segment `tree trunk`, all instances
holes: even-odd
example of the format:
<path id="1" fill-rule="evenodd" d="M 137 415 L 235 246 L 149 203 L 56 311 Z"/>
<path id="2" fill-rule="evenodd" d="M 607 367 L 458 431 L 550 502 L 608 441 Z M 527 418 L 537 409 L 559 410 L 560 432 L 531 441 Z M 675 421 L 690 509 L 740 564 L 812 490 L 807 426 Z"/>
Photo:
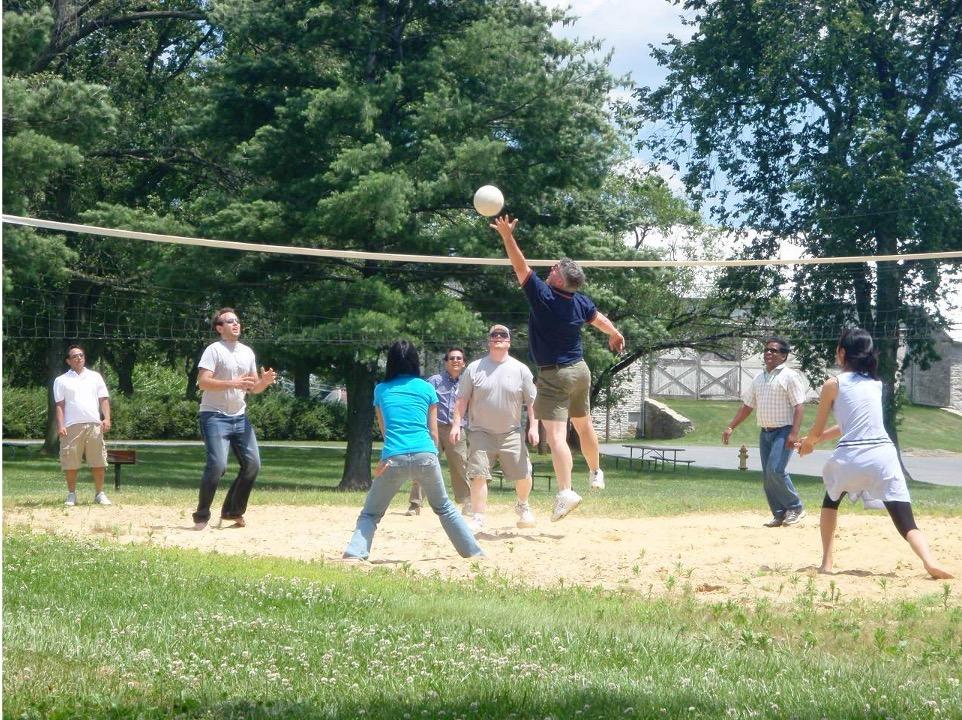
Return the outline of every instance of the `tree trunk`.
<path id="1" fill-rule="evenodd" d="M 310 370 L 306 367 L 297 366 L 293 369 L 294 381 L 294 395 L 296 398 L 307 399 L 310 397 Z"/>
<path id="2" fill-rule="evenodd" d="M 187 382 L 185 394 L 185 399 L 191 401 L 197 400 L 197 379 L 199 372 L 199 362 L 201 355 L 197 355 L 187 359 L 185 363 L 187 378 Z"/>
<path id="3" fill-rule="evenodd" d="M 47 354 L 48 398 L 47 423 L 44 444 L 42 450 L 43 454 L 55 456 L 59 454 L 59 436 L 56 419 L 55 404 L 53 397 L 53 383 L 55 378 L 62 373 L 64 358 L 64 345 L 62 339 L 50 339 L 47 344 Z"/>
<path id="4" fill-rule="evenodd" d="M 371 487 L 371 457 L 372 445 L 371 434 L 375 416 L 373 405 L 373 397 L 377 367 L 376 363 L 354 362 L 346 374 L 347 404 L 347 443 L 345 463 L 341 481 L 338 486 L 338 490 L 365 490 Z"/>
<path id="5" fill-rule="evenodd" d="M 896 448 L 903 471 L 910 478 L 902 459 L 897 427 L 899 365 L 898 361 L 900 310 L 901 303 L 899 293 L 900 280 L 898 267 L 893 262 L 878 263 L 877 276 L 876 307 L 876 318 L 873 336 L 879 353 L 878 362 L 878 372 L 883 385 L 883 421 L 887 432 Z M 879 252 L 887 253 L 895 252 L 889 246 Z"/>
<path id="6" fill-rule="evenodd" d="M 107 354 L 107 358 L 116 373 L 118 377 L 118 391 L 128 397 L 134 395 L 133 375 L 133 371 L 137 356 L 136 352 L 129 348 L 124 348 L 114 352 Z"/>

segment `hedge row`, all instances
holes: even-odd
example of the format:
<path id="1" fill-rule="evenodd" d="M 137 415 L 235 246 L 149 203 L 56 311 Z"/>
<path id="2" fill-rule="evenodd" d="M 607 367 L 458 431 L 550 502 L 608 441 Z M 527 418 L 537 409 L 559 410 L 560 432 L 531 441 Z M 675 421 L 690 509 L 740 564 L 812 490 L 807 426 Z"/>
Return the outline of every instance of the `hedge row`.
<path id="1" fill-rule="evenodd" d="M 260 440 L 343 440 L 346 436 L 346 408 L 342 405 L 299 399 L 284 393 L 270 392 L 251 399 L 247 408 Z M 135 394 L 129 398 L 118 395 L 111 398 L 112 429 L 109 436 L 114 439 L 199 439 L 197 419 L 198 403 L 178 397 Z M 5 387 L 2 400 L 3 409 L 2 430 L 4 438 L 43 438 L 45 434 L 47 405 L 45 388 L 26 389 Z"/>

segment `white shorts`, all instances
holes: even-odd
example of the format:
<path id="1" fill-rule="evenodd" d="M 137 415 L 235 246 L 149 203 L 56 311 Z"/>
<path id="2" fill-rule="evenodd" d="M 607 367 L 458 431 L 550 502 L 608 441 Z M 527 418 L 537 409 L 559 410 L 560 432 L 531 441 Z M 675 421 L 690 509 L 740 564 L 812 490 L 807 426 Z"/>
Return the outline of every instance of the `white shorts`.
<path id="1" fill-rule="evenodd" d="M 899 501 L 910 502 L 910 497 L 894 445 L 890 443 L 866 446 L 838 446 L 823 468 L 823 478 L 827 493 L 832 501 L 838 501 L 844 491 L 851 500 L 861 499 L 866 507 L 881 507 L 882 501 Z"/>

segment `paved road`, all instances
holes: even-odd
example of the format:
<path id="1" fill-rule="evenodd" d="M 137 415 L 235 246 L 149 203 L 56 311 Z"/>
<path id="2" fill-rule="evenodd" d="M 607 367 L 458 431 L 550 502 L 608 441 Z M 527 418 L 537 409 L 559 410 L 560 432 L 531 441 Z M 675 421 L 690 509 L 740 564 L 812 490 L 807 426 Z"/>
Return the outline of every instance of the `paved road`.
<path id="1" fill-rule="evenodd" d="M 962 488 L 962 454 L 953 454 L 941 456 L 932 456 L 903 454 L 903 460 L 912 477 L 916 481 Z M 679 454 L 679 458 L 694 460 L 694 466 L 730 469 L 738 469 L 738 446 L 717 446 L 685 445 L 684 440 L 680 438 L 675 444 L 665 442 L 673 447 L 685 448 L 684 452 Z M 817 450 L 805 457 L 793 457 L 789 465 L 790 472 L 820 477 L 822 468 L 832 452 L 828 450 Z M 601 452 L 606 455 L 628 457 L 628 450 L 620 444 L 601 444 Z M 750 470 L 761 470 L 757 448 L 749 448 L 748 466 Z"/>

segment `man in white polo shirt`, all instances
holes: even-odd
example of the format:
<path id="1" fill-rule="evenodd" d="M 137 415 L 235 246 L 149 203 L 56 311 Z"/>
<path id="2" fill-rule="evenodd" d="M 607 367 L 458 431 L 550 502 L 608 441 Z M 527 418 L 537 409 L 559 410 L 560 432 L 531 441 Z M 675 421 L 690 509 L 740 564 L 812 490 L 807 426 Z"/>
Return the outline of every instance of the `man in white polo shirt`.
<path id="1" fill-rule="evenodd" d="M 202 477 L 197 508 L 193 514 L 194 530 L 204 530 L 210 519 L 210 509 L 219 481 L 226 471 L 230 449 L 238 460 L 240 468 L 226 495 L 221 511 L 221 522 L 229 522 L 235 527 L 244 527 L 247 504 L 261 464 L 256 435 L 246 413 L 246 394 L 260 394 L 277 380 L 275 371 L 269 368 L 258 373 L 253 349 L 239 341 L 242 326 L 234 308 L 224 307 L 214 313 L 211 326 L 221 338 L 206 348 L 199 363 L 198 386 L 203 392 L 199 410 L 199 424 L 206 451 L 206 463 Z"/>
<path id="2" fill-rule="evenodd" d="M 727 445 L 734 428 L 749 416 L 754 408 L 760 431 L 759 449 L 763 473 L 764 490 L 772 513 L 772 519 L 765 523 L 766 528 L 797 524 L 805 515 L 802 502 L 786 469 L 797 440 L 804 413 L 805 384 L 800 374 L 785 365 L 791 347 L 783 338 L 773 336 L 765 340 L 764 358 L 765 370 L 756 377 L 749 388 L 743 394 L 743 403 L 732 422 L 723 432 L 722 441 Z"/>
<path id="3" fill-rule="evenodd" d="M 79 345 L 71 345 L 67 352 L 66 362 L 71 369 L 55 379 L 53 387 L 57 425 L 60 438 L 60 462 L 65 474 L 68 492 L 64 505 L 69 507 L 76 506 L 76 483 L 78 472 L 85 458 L 91 470 L 95 488 L 95 503 L 103 505 L 112 504 L 103 491 L 107 458 L 104 435 L 111 427 L 111 415 L 108 390 L 102 377 L 98 372 L 85 368 L 85 351 Z"/>

